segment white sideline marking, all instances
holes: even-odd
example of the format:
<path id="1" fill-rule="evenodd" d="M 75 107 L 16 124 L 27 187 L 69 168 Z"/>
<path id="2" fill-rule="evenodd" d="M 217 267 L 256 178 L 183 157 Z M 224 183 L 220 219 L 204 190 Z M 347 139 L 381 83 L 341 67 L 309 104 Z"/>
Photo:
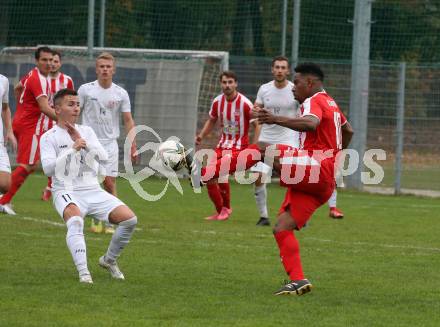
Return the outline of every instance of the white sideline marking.
<path id="1" fill-rule="evenodd" d="M 65 227 L 65 224 L 43 219 L 38 219 L 30 217 L 25 216 L 23 217 L 18 216 L 13 218 L 19 218 L 24 220 L 31 221 L 39 223 L 51 225 L 61 227 Z M 135 228 L 136 231 L 142 231 L 142 229 L 140 228 Z"/>

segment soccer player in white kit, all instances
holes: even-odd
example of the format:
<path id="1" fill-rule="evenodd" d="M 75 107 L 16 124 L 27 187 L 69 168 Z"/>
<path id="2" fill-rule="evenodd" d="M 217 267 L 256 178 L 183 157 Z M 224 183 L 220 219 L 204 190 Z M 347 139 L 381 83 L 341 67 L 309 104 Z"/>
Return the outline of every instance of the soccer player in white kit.
<path id="1" fill-rule="evenodd" d="M 53 55 L 52 60 L 50 66 L 50 70 L 49 74 L 48 79 L 50 86 L 50 102 L 54 101 L 53 100 L 53 96 L 60 90 L 65 88 L 74 89 L 74 85 L 73 81 L 71 77 L 61 72 L 62 62 L 62 57 L 60 51 L 53 50 Z M 41 199 L 44 201 L 49 201 L 51 197 L 51 178 L 48 178 L 48 183 L 44 190 L 43 190 Z"/>
<path id="2" fill-rule="evenodd" d="M 105 167 L 105 178 L 103 184 L 105 190 L 116 196 L 116 178 L 118 174 L 119 152 L 117 140 L 120 134 L 120 116 L 122 115 L 126 132 L 128 133 L 135 125 L 131 112 L 130 100 L 127 91 L 113 82 L 113 76 L 115 73 L 115 59 L 110 53 L 104 52 L 96 58 L 96 68 L 97 80 L 92 82 L 81 85 L 78 91 L 79 98 L 82 111 L 82 124 L 88 126 L 92 127 L 101 143 L 108 153 L 109 159 Z M 98 233 L 102 231 L 102 226 L 100 222 L 92 221 L 91 231 Z M 134 163 L 137 158 L 136 145 L 135 140 L 132 140 L 131 153 L 131 159 Z M 113 232 L 111 225 L 106 225 L 104 232 L 109 233 Z"/>
<path id="3" fill-rule="evenodd" d="M 41 162 L 45 174 L 52 177 L 52 184 L 53 202 L 56 210 L 66 223 L 67 229 L 66 241 L 79 275 L 80 283 L 93 283 L 87 264 L 86 247 L 83 230 L 84 226 L 84 216 L 89 215 L 95 218 L 118 225 L 108 247 L 106 254 L 100 257 L 98 262 L 100 266 L 108 270 L 113 278 L 123 280 L 124 276 L 120 270 L 116 261 L 124 247 L 128 244 L 137 223 L 137 218 L 130 208 L 117 198 L 104 190 L 99 185 L 98 176 L 99 162 L 105 162 L 108 158 L 107 151 L 102 146 L 92 128 L 75 124 L 80 114 L 79 100 L 76 91 L 68 89 L 62 89 L 54 97 L 55 111 L 58 119 L 57 124 L 41 137 L 40 146 Z"/>
<path id="4" fill-rule="evenodd" d="M 9 83 L 8 78 L 0 74 L 0 99 L 2 104 L 2 108 L 0 120 L 0 193 L 6 193 L 9 189 L 11 182 L 11 168 L 9 158 L 5 146 L 5 142 L 10 142 L 15 152 L 17 148 L 17 142 L 12 130 L 11 118 L 11 114 L 9 104 Z M 4 136 L 3 127 L 6 131 L 5 135 L 6 137 L 5 139 Z"/>
<path id="5" fill-rule="evenodd" d="M 256 108 L 264 108 L 271 111 L 275 115 L 293 118 L 299 116 L 299 106 L 292 93 L 293 83 L 287 80 L 290 73 L 290 65 L 287 57 L 281 56 L 277 56 L 272 61 L 272 66 L 271 70 L 274 80 L 260 86 L 254 106 Z M 261 142 L 269 144 L 283 144 L 291 146 L 295 148 L 299 148 L 300 133 L 294 130 L 273 124 L 264 124 L 257 127 L 254 138 L 254 143 Z M 257 223 L 258 226 L 270 226 L 270 221 L 268 216 L 267 203 L 267 193 L 266 184 L 262 182 L 262 175 L 271 173 L 271 169 L 262 162 L 257 163 L 250 171 L 261 173 L 254 186 L 256 203 L 259 211 L 260 217 Z M 336 188 L 329 201 L 330 211 L 330 216 L 334 218 L 342 218 L 332 216 L 333 212 L 336 208 Z M 338 214 L 343 214 L 339 210 Z"/>
<path id="6" fill-rule="evenodd" d="M 273 114 L 293 118 L 298 116 L 298 104 L 293 95 L 292 91 L 293 83 L 287 79 L 290 73 L 290 67 L 288 59 L 283 56 L 277 56 L 272 61 L 272 65 L 271 70 L 274 80 L 260 86 L 254 106 L 254 108 L 264 108 L 271 111 Z M 299 132 L 288 128 L 273 124 L 264 124 L 257 127 L 254 136 L 254 143 L 261 142 L 269 144 L 285 144 L 298 149 L 299 143 Z M 262 182 L 262 175 L 271 173 L 270 167 L 261 162 L 252 167 L 251 171 L 261 173 L 254 186 L 255 198 L 260 215 L 260 219 L 257 223 L 258 226 L 266 226 L 270 225 L 267 207 L 267 193 L 266 184 Z"/>

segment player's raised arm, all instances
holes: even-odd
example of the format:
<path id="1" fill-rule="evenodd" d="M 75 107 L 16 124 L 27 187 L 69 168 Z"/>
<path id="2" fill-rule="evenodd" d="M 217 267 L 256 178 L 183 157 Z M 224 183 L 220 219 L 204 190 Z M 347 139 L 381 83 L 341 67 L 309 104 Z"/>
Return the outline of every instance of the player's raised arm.
<path id="1" fill-rule="evenodd" d="M 308 115 L 301 117 L 295 118 L 279 116 L 275 116 L 270 112 L 262 108 L 257 114 L 258 122 L 261 124 L 276 124 L 280 126 L 286 127 L 298 131 L 312 131 L 316 130 L 316 129 L 319 124 L 319 119 L 313 115 Z"/>

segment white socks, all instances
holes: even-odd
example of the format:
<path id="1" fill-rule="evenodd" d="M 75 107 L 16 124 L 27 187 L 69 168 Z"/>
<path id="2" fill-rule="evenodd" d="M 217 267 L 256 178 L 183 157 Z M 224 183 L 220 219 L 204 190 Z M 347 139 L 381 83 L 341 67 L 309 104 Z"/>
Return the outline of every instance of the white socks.
<path id="1" fill-rule="evenodd" d="M 83 275 L 90 274 L 87 265 L 86 246 L 83 232 L 84 224 L 83 218 L 77 216 L 73 216 L 68 220 L 66 224 L 67 228 L 66 241 L 68 247 L 70 251 L 75 265 L 77 269 L 80 276 Z"/>
<path id="2" fill-rule="evenodd" d="M 335 188 L 331 196 L 328 201 L 328 205 L 330 208 L 338 206 L 337 205 L 337 189 Z"/>
<path id="3" fill-rule="evenodd" d="M 137 217 L 135 216 L 120 223 L 116 229 L 108 248 L 107 252 L 105 255 L 105 260 L 109 263 L 113 263 L 116 261 L 124 247 L 128 244 L 131 237 L 135 229 L 137 222 Z"/>
<path id="4" fill-rule="evenodd" d="M 256 185 L 254 186 L 255 196 L 256 203 L 260 214 L 260 217 L 268 218 L 267 201 L 267 195 L 266 184 L 263 183 L 262 185 L 257 187 Z"/>

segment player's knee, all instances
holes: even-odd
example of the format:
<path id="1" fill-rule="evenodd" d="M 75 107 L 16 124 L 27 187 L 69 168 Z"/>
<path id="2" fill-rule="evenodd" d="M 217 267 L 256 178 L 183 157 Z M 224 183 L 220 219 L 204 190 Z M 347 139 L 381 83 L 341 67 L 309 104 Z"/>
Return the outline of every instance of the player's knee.
<path id="1" fill-rule="evenodd" d="M 4 194 L 8 192 L 10 188 L 11 184 L 11 180 L 10 178 L 6 178 L 0 181 L 0 193 Z"/>
<path id="2" fill-rule="evenodd" d="M 78 216 L 82 215 L 81 214 L 79 209 L 77 205 L 73 203 L 69 203 L 65 208 L 63 214 L 63 218 L 66 222 L 72 218 L 70 217 Z"/>

